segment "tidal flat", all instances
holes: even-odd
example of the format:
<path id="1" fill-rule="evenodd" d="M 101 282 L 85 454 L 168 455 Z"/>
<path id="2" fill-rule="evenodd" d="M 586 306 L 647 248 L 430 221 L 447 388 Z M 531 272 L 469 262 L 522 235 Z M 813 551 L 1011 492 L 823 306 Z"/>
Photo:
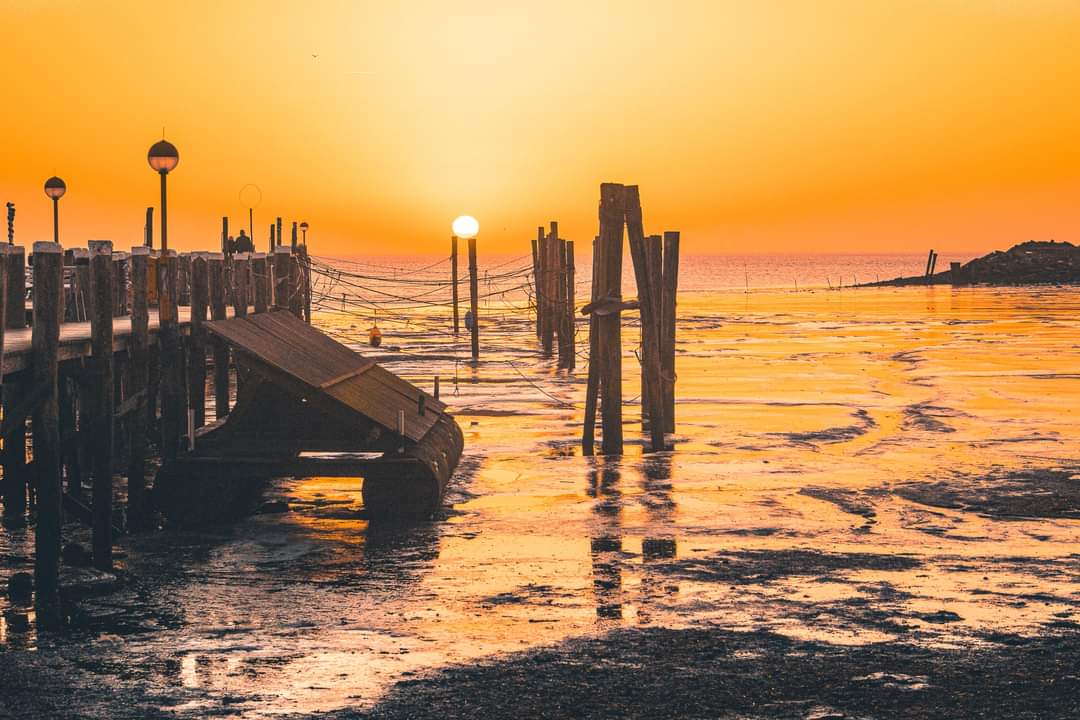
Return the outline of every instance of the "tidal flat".
<path id="1" fill-rule="evenodd" d="M 484 353 L 476 368 L 467 363 L 467 343 L 421 327 L 386 328 L 379 361 L 425 388 L 440 374 L 443 394 L 466 434 L 466 449 L 439 518 L 410 527 L 368 522 L 355 479 L 281 479 L 267 491 L 268 512 L 200 531 L 165 530 L 120 539 L 119 589 L 77 599 L 68 631 L 36 632 L 32 614 L 0 597 L 0 718 L 373 717 L 1076 717 L 1080 709 L 1080 290 L 1073 288 L 906 288 L 708 291 L 691 287 L 679 297 L 677 430 L 671 452 L 646 454 L 637 414 L 637 327 L 629 316 L 623 332 L 628 451 L 622 458 L 582 457 L 579 445 L 585 372 L 559 373 L 535 352 L 532 319 L 516 302 L 493 300 L 482 310 Z M 0 580 L 32 563 L 32 530 L 0 532 Z M 315 320 L 343 340 L 359 343 L 367 324 L 327 312 Z M 587 324 L 578 323 L 579 348 L 587 348 Z"/>

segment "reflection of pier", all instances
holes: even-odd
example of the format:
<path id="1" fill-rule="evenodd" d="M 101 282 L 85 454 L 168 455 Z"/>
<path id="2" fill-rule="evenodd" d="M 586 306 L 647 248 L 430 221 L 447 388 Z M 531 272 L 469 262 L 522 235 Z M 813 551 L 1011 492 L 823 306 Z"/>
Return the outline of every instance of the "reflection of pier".
<path id="1" fill-rule="evenodd" d="M 623 618 L 626 599 L 623 584 L 623 575 L 627 567 L 623 541 L 623 495 L 620 488 L 621 468 L 618 460 L 600 459 L 593 463 L 589 471 L 588 495 L 595 500 L 593 507 L 594 528 L 589 539 L 597 617 L 602 620 L 618 620 Z M 677 545 L 673 524 L 675 504 L 671 496 L 671 456 L 657 455 L 646 459 L 642 469 L 642 504 L 646 507 L 647 521 L 646 534 L 642 541 L 642 558 L 639 602 L 636 615 L 640 623 L 649 623 L 652 616 L 651 610 L 663 596 L 677 592 L 678 586 L 666 584 L 658 568 L 662 563 L 676 557 Z"/>

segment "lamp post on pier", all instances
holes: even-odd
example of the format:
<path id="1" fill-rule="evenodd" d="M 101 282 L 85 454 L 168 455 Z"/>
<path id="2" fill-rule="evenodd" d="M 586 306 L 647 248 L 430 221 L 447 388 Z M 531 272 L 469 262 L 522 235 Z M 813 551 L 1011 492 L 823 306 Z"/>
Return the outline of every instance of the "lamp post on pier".
<path id="1" fill-rule="evenodd" d="M 59 244 L 58 225 L 58 201 L 66 192 L 66 184 L 61 178 L 54 176 L 48 179 L 44 185 L 45 194 L 52 199 L 53 207 L 54 233 L 54 242 Z"/>
<path id="2" fill-rule="evenodd" d="M 302 233 L 302 243 L 305 248 L 307 244 L 306 241 L 306 233 L 309 228 L 309 224 L 305 221 L 300 223 L 299 228 Z"/>
<path id="3" fill-rule="evenodd" d="M 148 153 L 148 162 L 151 168 L 160 174 L 161 209 L 161 251 L 168 250 L 167 237 L 167 193 L 166 180 L 167 174 L 175 168 L 179 160 L 179 156 L 176 147 L 164 139 L 152 145 Z"/>

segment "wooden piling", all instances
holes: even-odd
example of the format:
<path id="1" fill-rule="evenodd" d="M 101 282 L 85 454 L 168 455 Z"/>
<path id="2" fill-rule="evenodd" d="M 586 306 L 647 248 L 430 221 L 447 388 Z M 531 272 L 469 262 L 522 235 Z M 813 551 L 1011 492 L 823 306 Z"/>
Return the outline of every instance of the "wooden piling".
<path id="1" fill-rule="evenodd" d="M 638 291 L 642 333 L 642 358 L 641 369 L 646 396 L 642 398 L 643 417 L 647 408 L 649 422 L 651 449 L 654 453 L 665 449 L 665 433 L 666 423 L 663 417 L 663 404 L 659 345 L 660 325 L 660 313 L 656 302 L 657 294 L 654 290 L 655 272 L 659 267 L 651 262 L 649 245 L 655 244 L 659 248 L 659 236 L 643 237 L 640 207 L 637 201 L 636 187 L 627 187 L 628 193 L 626 209 L 627 229 Z"/>
<path id="2" fill-rule="evenodd" d="M 275 224 L 276 226 L 276 244 L 275 248 L 283 245 L 283 239 L 282 218 L 277 216 Z"/>
<path id="3" fill-rule="evenodd" d="M 621 289 L 625 187 L 619 184 L 605 183 L 601 185 L 600 220 L 600 241 L 603 264 L 598 274 L 599 290 L 598 297 L 611 303 L 611 312 L 601 315 L 597 324 L 599 339 L 599 362 L 601 367 L 602 451 L 605 455 L 619 455 L 623 454 L 621 338 Z"/>
<path id="4" fill-rule="evenodd" d="M 145 482 L 145 467 L 148 421 L 149 365 L 150 355 L 148 325 L 148 298 L 150 249 L 146 247 L 133 247 L 131 253 L 131 275 L 132 293 L 131 316 L 131 333 L 128 346 L 128 377 L 129 399 L 133 406 L 127 416 L 127 431 L 129 438 L 129 452 L 127 478 L 128 490 L 128 527 L 135 530 L 142 529 L 146 523 Z"/>
<path id="5" fill-rule="evenodd" d="M 227 253 L 228 240 L 229 234 L 229 220 L 227 216 L 222 216 L 222 229 L 220 246 L 222 253 Z"/>
<path id="6" fill-rule="evenodd" d="M 268 249 L 267 253 L 273 253 L 276 246 L 275 233 L 275 224 L 271 223 L 269 227 L 269 231 L 268 238 L 269 236 Z"/>
<path id="7" fill-rule="evenodd" d="M 595 451 L 595 424 L 600 385 L 600 361 L 598 322 L 599 316 L 596 312 L 589 314 L 589 355 L 582 439 L 583 456 L 593 456 Z M 592 249 L 591 300 L 595 303 L 599 298 L 599 286 L 598 273 L 602 263 L 602 254 L 599 235 L 593 239 Z"/>
<path id="8" fill-rule="evenodd" d="M 289 309 L 290 258 L 291 254 L 287 247 L 277 246 L 273 252 L 273 261 L 274 305 L 280 309 Z"/>
<path id="9" fill-rule="evenodd" d="M 299 248 L 298 255 L 300 261 L 302 289 L 303 315 L 304 320 L 310 324 L 312 311 L 311 307 L 312 293 L 311 280 L 312 276 L 311 269 L 311 263 L 306 244 L 302 244 Z"/>
<path id="10" fill-rule="evenodd" d="M 453 316 L 453 331 L 456 336 L 460 330 L 459 309 L 459 294 L 458 271 L 458 238 L 455 234 L 451 239 L 451 258 L 452 294 Z"/>
<path id="11" fill-rule="evenodd" d="M 540 305 L 540 294 L 539 294 L 540 282 L 539 239 L 533 239 L 531 243 L 533 270 L 533 301 L 535 316 L 535 329 L 537 340 L 541 339 L 542 323 L 542 319 Z M 539 235 L 542 236 L 543 231 L 542 226 L 539 230 Z"/>
<path id="12" fill-rule="evenodd" d="M 298 318 L 302 318 L 302 287 L 303 277 L 298 256 L 294 253 L 289 256 L 289 270 L 288 305 L 290 312 Z"/>
<path id="13" fill-rule="evenodd" d="M 209 306 L 209 285 L 208 266 L 206 258 L 202 253 L 197 253 L 192 256 L 191 267 L 191 303 L 188 371 L 189 383 L 189 408 L 193 413 L 194 428 L 199 428 L 205 424 L 206 384 L 206 341 L 204 324 L 206 320 Z"/>
<path id="14" fill-rule="evenodd" d="M 651 295 L 650 301 L 653 311 L 652 322 L 658 323 L 655 332 L 645 326 L 645 312 L 641 311 L 641 375 L 641 419 L 643 428 L 649 425 L 653 411 L 651 399 L 653 396 L 649 384 L 654 379 L 651 370 L 647 371 L 647 358 L 652 356 L 653 350 L 650 345 L 659 341 L 662 330 L 660 324 L 662 320 L 661 306 L 662 282 L 662 241 L 660 235 L 649 235 L 643 239 L 644 262 L 649 283 L 648 290 Z M 628 214 L 627 229 L 630 236 L 630 222 Z M 659 344 L 655 350 L 659 357 Z M 640 207 L 636 212 L 640 219 Z M 639 287 L 639 298 L 643 290 Z M 638 227 L 642 226 L 638 218 Z M 661 401 L 663 396 L 661 387 Z"/>
<path id="15" fill-rule="evenodd" d="M 61 489 L 58 397 L 57 392 L 58 358 L 60 326 L 63 315 L 62 301 L 63 285 L 62 250 L 58 243 L 38 242 L 34 244 L 33 280 L 34 294 L 31 363 L 31 392 L 40 393 L 41 399 L 33 410 L 34 467 L 37 493 L 37 519 L 35 529 L 35 605 L 39 623 L 49 626 L 59 625 L 61 620 L 58 580 L 61 543 Z"/>
<path id="16" fill-rule="evenodd" d="M 664 231 L 663 263 L 661 305 L 661 364 L 663 379 L 664 417 L 667 424 L 665 431 L 671 433 L 675 433 L 675 392 L 676 374 L 675 365 L 676 321 L 680 233 L 676 231 Z"/>
<path id="17" fill-rule="evenodd" d="M 568 344 L 567 336 L 569 329 L 566 319 L 566 279 L 565 256 L 565 241 L 555 236 L 553 240 L 555 280 L 555 314 L 556 334 L 558 345 L 558 368 L 565 368 L 568 361 L 566 355 Z"/>
<path id="18" fill-rule="evenodd" d="M 479 328 L 478 305 L 478 283 L 477 266 L 476 237 L 468 239 L 469 268 L 470 278 L 470 307 L 472 315 L 471 340 L 471 351 L 473 362 L 477 361 L 479 357 Z"/>
<path id="19" fill-rule="evenodd" d="M 543 314 L 541 326 L 541 348 L 543 357 L 552 357 L 555 339 L 555 324 L 554 293 L 552 288 L 557 282 L 553 260 L 553 248 L 556 236 L 553 232 L 544 236 L 542 227 L 537 230 L 542 236 L 540 240 L 541 272 L 541 280 L 539 293 L 540 303 L 543 308 Z"/>
<path id="20" fill-rule="evenodd" d="M 159 304 L 159 338 L 161 377 L 161 445 L 162 459 L 167 462 L 175 459 L 180 447 L 180 440 L 186 412 L 182 349 L 180 343 L 177 307 L 178 259 L 176 252 L 163 250 L 159 263 Z"/>
<path id="21" fill-rule="evenodd" d="M 192 258 L 191 253 L 184 253 L 179 256 L 179 265 L 178 288 L 177 301 L 179 306 L 190 306 L 191 302 L 191 268 Z"/>
<path id="22" fill-rule="evenodd" d="M 574 240 L 565 241 L 564 250 L 565 283 L 566 289 L 565 303 L 566 309 L 564 315 L 567 326 L 567 349 L 564 367 L 570 371 L 576 368 L 576 339 L 575 335 L 576 321 L 575 301 L 576 297 L 575 289 L 576 275 L 574 252 Z"/>
<path id="23" fill-rule="evenodd" d="M 213 350 L 214 376 L 215 415 L 218 421 L 229 414 L 229 346 L 219 338 L 214 338 L 210 344 Z M 226 316 L 226 308 L 224 266 L 224 256 L 219 254 L 207 254 L 210 311 L 212 320 L 224 320 Z"/>
<path id="24" fill-rule="evenodd" d="M 269 309 L 270 293 L 270 282 L 268 262 L 266 254 L 260 253 L 254 253 L 251 257 L 252 275 L 254 287 L 254 298 L 253 309 L 255 313 L 265 312 Z"/>
<path id="25" fill-rule="evenodd" d="M 232 301 L 235 317 L 246 317 L 248 309 L 248 284 L 250 255 L 246 253 L 237 253 L 233 258 L 233 284 Z"/>
<path id="26" fill-rule="evenodd" d="M 90 465 L 92 473 L 92 546 L 94 567 L 108 571 L 112 569 L 112 497 L 114 430 L 114 379 L 113 322 L 114 281 L 111 243 L 90 246 L 91 301 L 90 305 L 91 351 L 87 371 L 92 380 L 92 392 L 81 400 L 90 404 L 93 421 L 85 429 L 89 436 Z"/>
<path id="27" fill-rule="evenodd" d="M 3 469 L 4 507 L 3 524 L 9 526 L 22 526 L 25 522 L 28 475 L 26 461 L 26 419 L 17 420 L 3 439 Z M 26 283 L 26 264 L 24 247 L 6 244 L 3 251 L 5 259 L 4 302 L 3 324 L 6 329 L 23 329 L 26 325 L 25 293 Z M 24 391 L 16 384 L 9 382 L 4 384 L 2 392 L 4 418 L 11 418 Z"/>

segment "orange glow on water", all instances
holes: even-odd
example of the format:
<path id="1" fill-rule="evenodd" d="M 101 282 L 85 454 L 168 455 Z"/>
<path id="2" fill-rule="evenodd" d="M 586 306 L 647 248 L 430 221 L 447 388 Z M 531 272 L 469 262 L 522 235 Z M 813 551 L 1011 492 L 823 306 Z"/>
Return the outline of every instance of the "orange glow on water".
<path id="1" fill-rule="evenodd" d="M 959 0 L 876 3 L 835 0 L 775 2 L 551 3 L 542 7 L 481 1 L 454 4 L 325 2 L 315 5 L 195 2 L 176 5 L 71 2 L 7 4 L 0 67 L 5 68 L 0 193 L 18 204 L 17 237 L 26 243 L 49 236 L 52 216 L 40 183 L 55 173 L 71 188 L 61 203 L 61 232 L 68 245 L 103 236 L 125 244 L 141 238 L 143 209 L 157 202 L 157 180 L 145 166 L 145 152 L 163 128 L 185 158 L 170 180 L 172 243 L 182 250 L 215 246 L 222 214 L 247 224 L 240 188 L 255 182 L 264 193 L 254 225 L 261 248 L 273 217 L 311 221 L 311 245 L 324 253 L 439 252 L 446 248 L 445 222 L 464 206 L 485 219 L 485 252 L 525 249 L 536 223 L 559 218 L 565 236 L 585 241 L 595 235 L 597 184 L 606 179 L 642 185 L 647 227 L 681 229 L 686 252 L 799 251 L 987 250 L 1030 238 L 1077 239 L 1075 199 L 1080 192 L 1080 95 L 1080 56 L 1074 49 L 1080 6 L 1054 0 L 983 3 Z"/>

